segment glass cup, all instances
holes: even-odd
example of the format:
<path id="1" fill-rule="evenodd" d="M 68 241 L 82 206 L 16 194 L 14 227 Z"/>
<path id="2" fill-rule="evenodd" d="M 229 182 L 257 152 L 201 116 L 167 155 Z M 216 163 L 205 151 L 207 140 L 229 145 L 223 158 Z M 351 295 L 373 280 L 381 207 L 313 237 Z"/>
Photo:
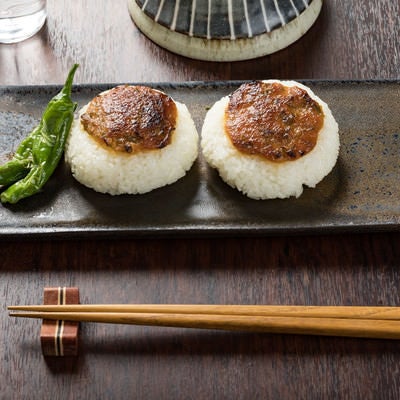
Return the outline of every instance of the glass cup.
<path id="1" fill-rule="evenodd" d="M 46 19 L 46 0 L 0 0 L 0 43 L 15 43 L 26 39 L 32 36 L 41 29 Z"/>

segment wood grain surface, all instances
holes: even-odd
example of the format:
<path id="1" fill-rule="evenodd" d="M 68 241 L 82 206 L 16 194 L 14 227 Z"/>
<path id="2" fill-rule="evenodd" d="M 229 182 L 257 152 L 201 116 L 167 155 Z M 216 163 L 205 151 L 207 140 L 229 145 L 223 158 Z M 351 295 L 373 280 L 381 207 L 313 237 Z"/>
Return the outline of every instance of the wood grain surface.
<path id="1" fill-rule="evenodd" d="M 169 239 L 51 240 L 32 240 L 27 236 L 17 240 L 0 242 L 0 399 L 107 399 L 381 399 L 400 399 L 400 341 L 255 334 L 82 323 L 79 357 L 44 360 L 40 346 L 40 321 L 9 319 L 6 305 L 42 302 L 43 288 L 47 286 L 78 286 L 82 303 L 195 303 L 345 305 L 400 305 L 400 232 L 382 233 L 334 235 L 226 238 Z M 33 38 L 15 45 L 0 45 L 0 85 L 28 85 L 62 83 L 71 63 L 80 62 L 76 83 L 145 82 L 279 78 L 302 79 L 400 79 L 400 3 L 386 0 L 375 2 L 334 0 L 325 2 L 320 17 L 308 33 L 291 47 L 258 60 L 234 63 L 210 63 L 190 60 L 170 53 L 156 46 L 139 32 L 130 19 L 125 1 L 87 0 L 48 0 L 48 21 L 43 30 Z"/>

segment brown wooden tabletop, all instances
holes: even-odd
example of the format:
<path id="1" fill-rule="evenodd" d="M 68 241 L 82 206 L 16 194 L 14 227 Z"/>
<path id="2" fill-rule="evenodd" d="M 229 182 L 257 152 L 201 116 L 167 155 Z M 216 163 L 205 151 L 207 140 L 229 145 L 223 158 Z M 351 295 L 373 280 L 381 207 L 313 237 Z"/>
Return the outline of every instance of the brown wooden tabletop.
<path id="1" fill-rule="evenodd" d="M 135 398 L 156 399 L 314 399 L 335 398 L 368 399 L 400 399 L 400 341 L 238 333 L 82 323 L 79 355 L 76 359 L 42 358 L 39 339 L 40 321 L 10 319 L 6 310 L 6 305 L 42 302 L 44 286 L 79 286 L 82 303 L 188 303 L 350 305 L 400 305 L 400 232 L 384 232 L 243 237 L 193 238 L 87 238 L 83 240 L 33 240 L 27 235 L 17 239 L 0 241 L 0 296 L 2 307 L 0 318 L 0 398 L 111 399 Z M 168 82 L 230 80 L 273 78 L 306 79 L 400 79 L 400 2 L 387 0 L 376 2 L 335 0 L 325 1 L 318 20 L 308 33 L 293 45 L 277 53 L 256 60 L 232 63 L 216 63 L 195 61 L 169 53 L 151 42 L 138 31 L 129 16 L 126 1 L 48 0 L 48 21 L 40 33 L 25 42 L 12 45 L 0 45 L 0 85 L 39 85 L 63 83 L 68 70 L 74 62 L 80 63 L 75 83 Z"/>

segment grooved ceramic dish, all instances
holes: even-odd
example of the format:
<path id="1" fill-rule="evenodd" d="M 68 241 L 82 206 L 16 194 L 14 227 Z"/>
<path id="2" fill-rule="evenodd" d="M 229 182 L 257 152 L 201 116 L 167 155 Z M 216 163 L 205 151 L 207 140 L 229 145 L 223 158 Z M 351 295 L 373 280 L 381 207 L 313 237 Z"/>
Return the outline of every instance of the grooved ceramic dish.
<path id="1" fill-rule="evenodd" d="M 32 238 L 39 237 L 56 238 L 133 236 L 138 237 L 214 236 L 291 235 L 306 233 L 318 234 L 341 232 L 381 231 L 398 231 L 400 227 L 399 151 L 400 147 L 400 127 L 399 123 L 400 81 L 345 81 L 305 81 L 315 94 L 328 103 L 338 123 L 341 143 L 338 161 L 332 172 L 313 189 L 306 188 L 299 198 L 264 200 L 253 200 L 225 184 L 214 169 L 210 168 L 201 154 L 187 175 L 175 183 L 142 195 L 128 195 L 114 196 L 98 193 L 78 183 L 65 163 L 61 163 L 41 193 L 13 205 L 0 205 L 0 238 Z M 0 164 L 6 161 L 22 139 L 36 125 L 47 102 L 60 88 L 52 86 L 0 88 Z M 175 100 L 187 104 L 199 132 L 209 108 L 214 102 L 232 92 L 239 86 L 239 82 L 194 82 L 174 84 L 148 84 L 171 95 Z M 74 86 L 73 99 L 78 102 L 78 109 L 99 93 L 111 87 L 110 85 Z"/>
<path id="2" fill-rule="evenodd" d="M 321 10 L 322 0 L 170 0 L 128 0 L 129 11 L 134 22 L 143 33 L 157 44 L 175 53 L 195 59 L 211 61 L 234 61 L 250 59 L 273 53 L 286 47 L 300 38 L 313 25 Z"/>

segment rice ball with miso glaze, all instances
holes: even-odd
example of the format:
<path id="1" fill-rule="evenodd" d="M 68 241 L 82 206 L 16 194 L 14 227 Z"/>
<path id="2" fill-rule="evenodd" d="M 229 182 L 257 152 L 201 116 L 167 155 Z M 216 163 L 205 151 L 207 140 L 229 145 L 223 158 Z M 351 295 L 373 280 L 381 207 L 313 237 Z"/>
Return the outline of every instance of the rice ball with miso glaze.
<path id="1" fill-rule="evenodd" d="M 163 92 L 144 86 L 126 86 L 119 86 L 99 94 L 88 104 L 81 109 L 78 119 L 74 121 L 66 146 L 65 156 L 66 162 L 70 165 L 73 176 L 82 184 L 99 192 L 115 195 L 124 194 L 141 194 L 175 182 L 184 176 L 191 167 L 198 155 L 198 134 L 194 123 L 186 106 L 174 100 Z"/>
<path id="2" fill-rule="evenodd" d="M 333 168 L 337 160 L 339 151 L 339 139 L 338 126 L 327 104 L 320 99 L 307 87 L 297 82 L 268 80 L 245 83 L 229 96 L 217 101 L 207 113 L 201 132 L 201 147 L 206 160 L 213 167 L 217 169 L 222 179 L 228 184 L 253 199 L 272 199 L 276 198 L 299 197 L 303 191 L 303 185 L 314 188 Z"/>

